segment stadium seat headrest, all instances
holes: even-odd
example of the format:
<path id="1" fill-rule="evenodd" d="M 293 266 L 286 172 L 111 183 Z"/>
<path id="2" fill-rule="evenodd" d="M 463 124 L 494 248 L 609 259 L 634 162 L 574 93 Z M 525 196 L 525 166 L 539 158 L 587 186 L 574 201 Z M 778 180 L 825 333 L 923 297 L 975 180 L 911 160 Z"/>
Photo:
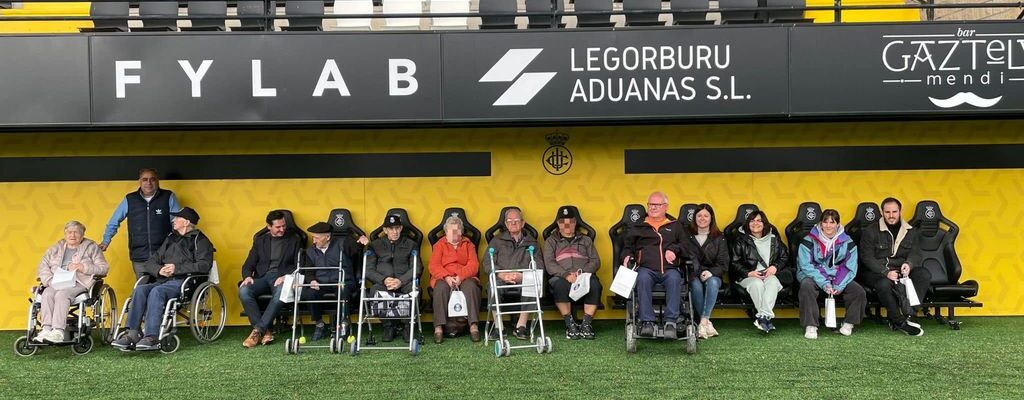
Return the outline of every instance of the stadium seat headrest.
<path id="1" fill-rule="evenodd" d="M 637 204 L 630 204 L 625 207 L 621 222 L 625 224 L 636 224 L 641 223 L 645 220 L 647 215 L 646 210 L 643 205 Z"/>

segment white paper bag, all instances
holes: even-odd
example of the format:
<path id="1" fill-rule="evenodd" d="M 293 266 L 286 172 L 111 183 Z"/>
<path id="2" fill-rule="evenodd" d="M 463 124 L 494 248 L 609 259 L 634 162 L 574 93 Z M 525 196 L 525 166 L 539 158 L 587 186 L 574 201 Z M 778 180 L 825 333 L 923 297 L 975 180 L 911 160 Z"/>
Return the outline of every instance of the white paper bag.
<path id="1" fill-rule="evenodd" d="M 532 271 L 527 271 L 523 272 L 522 284 L 524 285 L 521 292 L 523 297 L 536 298 L 542 298 L 544 293 L 543 288 L 543 270 L 536 270 Z"/>
<path id="2" fill-rule="evenodd" d="M 467 301 L 464 293 L 460 290 L 456 289 L 451 292 L 451 296 L 448 303 L 447 317 L 468 317 L 468 312 Z"/>
<path id="3" fill-rule="evenodd" d="M 625 298 L 629 299 L 637 278 L 638 273 L 631 269 L 621 265 L 617 270 L 614 279 L 610 288 L 611 291 Z"/>
<path id="4" fill-rule="evenodd" d="M 825 299 L 825 326 L 828 328 L 837 328 L 836 313 L 836 309 L 835 300 L 831 295 Z"/>
<path id="5" fill-rule="evenodd" d="M 913 282 L 910 278 L 902 278 L 898 280 L 905 287 L 907 299 L 910 307 L 918 306 L 921 304 L 916 292 Z"/>
<path id="6" fill-rule="evenodd" d="M 53 277 L 50 282 L 50 287 L 57 290 L 67 289 L 71 288 L 75 286 L 75 272 L 63 269 L 64 268 L 58 268 L 55 272 Z"/>
<path id="7" fill-rule="evenodd" d="M 577 275 L 575 283 L 573 283 L 570 289 L 569 296 L 573 301 L 577 301 L 584 296 L 589 293 L 590 289 L 590 283 L 591 273 L 581 273 Z"/>
<path id="8" fill-rule="evenodd" d="M 290 303 L 294 302 L 296 298 L 300 297 L 302 287 L 295 288 L 296 285 L 302 285 L 304 281 L 304 277 L 302 274 L 294 273 L 284 276 L 281 293 L 279 298 L 282 303 Z"/>

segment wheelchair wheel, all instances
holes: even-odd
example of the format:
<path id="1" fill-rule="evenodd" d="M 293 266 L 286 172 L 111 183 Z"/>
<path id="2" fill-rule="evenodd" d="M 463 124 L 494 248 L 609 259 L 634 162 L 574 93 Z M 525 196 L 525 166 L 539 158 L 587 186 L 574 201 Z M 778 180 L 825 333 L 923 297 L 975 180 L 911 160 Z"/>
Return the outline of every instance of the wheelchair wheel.
<path id="1" fill-rule="evenodd" d="M 626 324 L 625 329 L 625 333 L 626 351 L 629 353 L 636 353 L 636 339 L 633 324 Z"/>
<path id="2" fill-rule="evenodd" d="M 545 336 L 544 339 L 545 344 L 545 348 L 544 352 L 547 353 L 551 353 L 553 349 L 552 341 L 550 336 Z"/>
<path id="3" fill-rule="evenodd" d="M 176 352 L 180 346 L 180 338 L 176 335 L 169 335 L 160 341 L 160 351 L 165 354 L 170 354 Z"/>
<path id="4" fill-rule="evenodd" d="M 93 306 L 93 317 L 95 322 L 96 332 L 98 332 L 101 343 L 107 345 L 114 341 L 117 329 L 117 301 L 116 294 L 110 286 L 104 284 L 100 292 L 100 298 Z"/>
<path id="5" fill-rule="evenodd" d="M 226 319 L 226 305 L 222 290 L 216 285 L 210 282 L 204 282 L 194 291 L 189 318 L 189 325 L 194 337 L 201 343 L 209 343 L 217 339 L 223 331 Z"/>
<path id="6" fill-rule="evenodd" d="M 29 338 L 26 336 L 22 336 L 15 340 L 14 347 L 14 351 L 18 356 L 27 357 L 35 355 L 38 351 L 38 346 L 29 346 Z"/>
<path id="7" fill-rule="evenodd" d="M 79 338 L 79 340 L 72 345 L 72 351 L 74 355 L 84 355 L 88 353 L 92 350 L 94 346 L 94 342 L 91 336 L 87 335 L 84 335 Z"/>
<path id="8" fill-rule="evenodd" d="M 692 323 L 688 323 L 686 329 L 686 338 L 685 350 L 687 354 L 695 354 L 697 350 L 697 342 L 695 329 Z"/>

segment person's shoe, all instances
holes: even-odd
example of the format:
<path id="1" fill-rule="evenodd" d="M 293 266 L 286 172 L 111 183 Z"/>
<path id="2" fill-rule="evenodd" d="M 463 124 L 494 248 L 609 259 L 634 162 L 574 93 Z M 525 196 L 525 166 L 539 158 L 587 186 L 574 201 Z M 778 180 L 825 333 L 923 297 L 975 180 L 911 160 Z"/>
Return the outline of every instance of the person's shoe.
<path id="1" fill-rule="evenodd" d="M 592 323 L 584 321 L 580 326 L 579 333 L 579 337 L 580 337 L 586 340 L 594 340 L 596 336 L 593 328 Z"/>
<path id="2" fill-rule="evenodd" d="M 514 333 L 515 337 L 520 340 L 525 340 L 529 339 L 529 333 L 526 327 L 524 326 L 517 326 Z"/>
<path id="3" fill-rule="evenodd" d="M 127 351 L 133 349 L 135 345 L 135 343 L 139 341 L 139 332 L 134 330 L 128 330 L 127 332 L 111 343 L 111 345 L 123 351 Z"/>
<path id="4" fill-rule="evenodd" d="M 315 326 L 314 332 L 312 336 L 312 341 L 317 341 L 329 337 L 331 334 L 330 330 L 326 324 L 319 324 Z"/>
<path id="5" fill-rule="evenodd" d="M 44 342 L 53 343 L 60 343 L 65 341 L 64 331 L 59 329 L 53 329 L 43 338 Z"/>
<path id="6" fill-rule="evenodd" d="M 808 326 L 805 328 L 805 332 L 804 337 L 807 339 L 817 339 L 818 336 L 817 331 L 817 327 L 813 326 Z"/>
<path id="7" fill-rule="evenodd" d="M 756 318 L 754 323 L 757 328 L 766 334 L 770 332 L 771 329 L 769 325 L 769 321 L 764 317 L 760 317 Z"/>
<path id="8" fill-rule="evenodd" d="M 669 322 L 664 324 L 664 331 L 663 335 L 665 339 L 674 340 L 678 338 L 676 324 L 672 322 Z"/>
<path id="9" fill-rule="evenodd" d="M 260 340 L 262 336 L 258 329 L 253 329 L 251 332 L 242 343 L 243 347 L 248 348 L 252 348 L 258 345 Z"/>
<path id="10" fill-rule="evenodd" d="M 649 322 L 643 322 L 640 330 L 639 335 L 643 337 L 653 337 L 655 329 L 653 322 L 647 321 Z"/>
<path id="11" fill-rule="evenodd" d="M 45 339 L 50 333 L 52 329 L 43 328 L 35 337 L 32 338 L 32 342 L 39 343 L 43 343 Z"/>
<path id="12" fill-rule="evenodd" d="M 712 337 L 717 336 L 719 335 L 718 331 L 714 328 L 712 321 L 708 321 L 707 328 L 707 333 L 709 338 Z"/>
<path id="13" fill-rule="evenodd" d="M 571 340 L 575 340 L 580 339 L 580 328 L 578 324 L 574 321 L 570 321 L 566 323 L 566 339 Z"/>
<path id="14" fill-rule="evenodd" d="M 272 331 L 268 329 L 267 331 L 263 333 L 262 337 L 260 340 L 260 344 L 265 345 L 266 345 L 274 341 L 274 335 Z"/>
<path id="15" fill-rule="evenodd" d="M 385 325 L 383 328 L 382 342 L 392 342 L 395 337 L 395 329 L 393 325 Z"/>
<path id="16" fill-rule="evenodd" d="M 771 319 L 768 319 L 766 318 L 769 328 L 769 330 L 775 330 L 776 328 L 773 323 Z"/>
<path id="17" fill-rule="evenodd" d="M 442 327 L 438 326 L 434 328 L 433 339 L 435 344 L 442 344 L 444 340 L 444 331 Z"/>
<path id="18" fill-rule="evenodd" d="M 491 340 L 498 340 L 500 339 L 499 334 L 499 330 L 498 326 L 492 326 L 491 329 L 488 334 L 488 339 Z M 502 331 L 504 331 L 504 327 L 502 325 Z"/>
<path id="19" fill-rule="evenodd" d="M 414 332 L 411 326 L 407 324 L 406 323 L 403 327 L 401 334 L 401 340 L 405 343 L 409 343 L 411 336 Z"/>
<path id="20" fill-rule="evenodd" d="M 895 326 L 893 330 L 898 330 L 910 336 L 922 336 L 924 332 L 922 328 L 918 325 L 914 323 L 908 321 L 904 321 L 904 322 Z"/>
<path id="21" fill-rule="evenodd" d="M 155 337 L 151 336 L 147 336 L 142 338 L 139 342 L 135 344 L 135 349 L 141 351 L 146 351 L 159 350 L 160 346 L 159 340 Z"/>
<path id="22" fill-rule="evenodd" d="M 840 328 L 838 332 L 844 336 L 848 336 L 852 335 L 853 330 L 854 326 L 853 324 L 847 323 L 844 322 Z"/>
<path id="23" fill-rule="evenodd" d="M 479 329 L 478 324 L 474 323 L 472 324 L 471 324 L 469 329 L 471 341 L 475 343 L 481 341 L 481 335 Z"/>
<path id="24" fill-rule="evenodd" d="M 700 339 L 708 339 L 710 336 L 708 332 L 708 328 L 706 324 L 698 324 L 697 329 L 697 338 Z"/>

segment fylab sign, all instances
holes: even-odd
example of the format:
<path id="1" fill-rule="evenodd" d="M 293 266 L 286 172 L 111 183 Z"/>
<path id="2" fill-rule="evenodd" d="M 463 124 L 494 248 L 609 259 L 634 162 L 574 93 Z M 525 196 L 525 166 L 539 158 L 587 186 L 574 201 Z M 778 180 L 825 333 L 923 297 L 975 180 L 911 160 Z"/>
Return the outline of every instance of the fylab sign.
<path id="1" fill-rule="evenodd" d="M 418 89 L 418 81 L 415 76 L 417 63 L 409 59 L 388 59 L 388 96 L 406 96 L 415 94 Z M 311 97 L 321 97 L 328 93 L 333 93 L 338 96 L 348 97 L 352 94 L 335 59 L 326 59 L 319 75 L 315 80 L 311 78 L 309 88 Z M 142 79 L 143 63 L 139 60 L 115 60 L 114 65 L 115 98 L 120 99 L 127 99 L 126 89 L 128 85 L 145 85 Z M 214 65 L 214 60 L 205 59 L 195 65 L 189 60 L 177 60 L 182 72 L 182 85 L 190 85 L 191 97 L 201 99 L 203 79 Z M 261 59 L 251 60 L 251 97 L 277 97 L 277 88 L 265 86 L 263 82 L 263 72 Z"/>

